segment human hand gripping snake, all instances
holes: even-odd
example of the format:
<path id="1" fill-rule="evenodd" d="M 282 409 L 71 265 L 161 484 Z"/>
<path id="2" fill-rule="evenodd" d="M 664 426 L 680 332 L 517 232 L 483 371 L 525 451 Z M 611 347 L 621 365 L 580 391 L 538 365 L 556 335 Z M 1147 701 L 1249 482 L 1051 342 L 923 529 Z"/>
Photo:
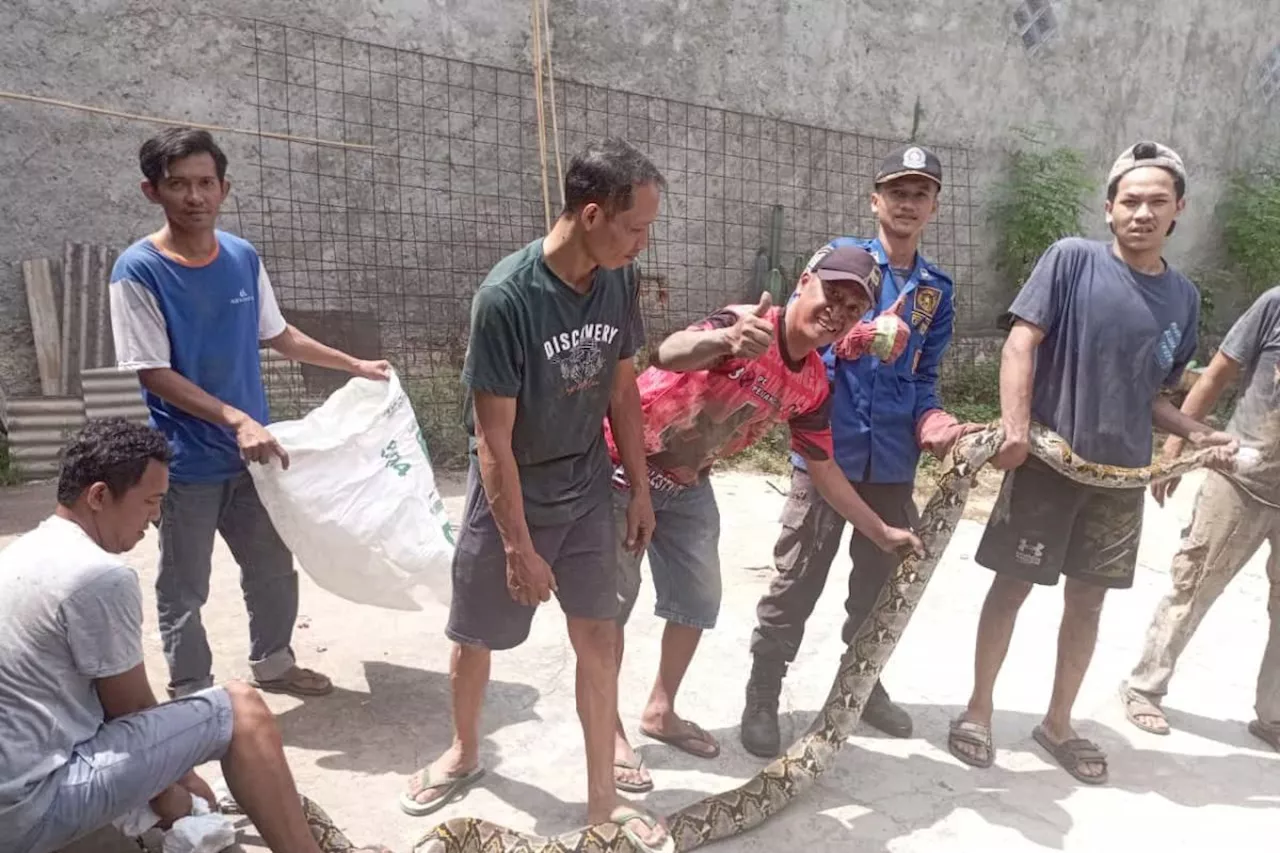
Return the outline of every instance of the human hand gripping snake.
<path id="1" fill-rule="evenodd" d="M 845 650 L 831 692 L 810 728 L 783 754 L 738 788 L 705 798 L 665 818 L 676 851 L 686 851 L 751 830 L 790 804 L 826 771 L 860 719 L 865 702 L 903 632 L 955 530 L 977 475 L 1001 447 L 1005 432 L 997 423 L 957 440 L 948 455 L 934 493 L 921 516 L 918 533 L 925 547 L 925 556 L 907 555 L 884 584 L 870 613 Z M 615 824 L 594 825 L 552 837 L 537 837 L 476 818 L 460 817 L 431 828 L 413 847 L 419 853 L 647 853 Z M 1033 424 L 1029 435 L 1030 452 L 1062 475 L 1087 486 L 1110 488 L 1141 488 L 1205 467 L 1218 448 L 1204 448 L 1175 459 L 1133 469 L 1094 463 L 1077 457 L 1064 439 L 1042 426 Z M 304 809 L 324 853 L 352 853 L 356 848 L 315 804 L 304 798 Z M 1248 449 L 1238 452 L 1237 464 L 1244 468 L 1256 455 Z"/>

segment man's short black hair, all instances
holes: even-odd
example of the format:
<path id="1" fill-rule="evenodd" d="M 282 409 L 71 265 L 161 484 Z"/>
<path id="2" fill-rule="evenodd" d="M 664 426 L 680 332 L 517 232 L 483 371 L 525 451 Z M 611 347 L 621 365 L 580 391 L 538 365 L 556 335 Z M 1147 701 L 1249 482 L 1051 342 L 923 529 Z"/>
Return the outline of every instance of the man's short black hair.
<path id="1" fill-rule="evenodd" d="M 647 157 L 627 142 L 618 138 L 607 138 L 589 144 L 571 159 L 565 178 L 565 207 L 562 215 L 576 213 L 592 202 L 599 205 L 608 217 L 628 209 L 632 206 L 635 186 L 653 183 L 663 189 L 666 185 L 664 177 Z"/>
<path id="2" fill-rule="evenodd" d="M 158 186 L 165 176 L 171 161 L 206 152 L 213 158 L 218 179 L 224 181 L 228 162 L 227 157 L 207 131 L 182 127 L 171 127 L 144 142 L 140 149 L 139 156 L 141 171 L 152 186 Z"/>
<path id="3" fill-rule="evenodd" d="M 94 483 L 104 482 L 113 496 L 120 496 L 139 483 L 150 460 L 166 464 L 171 460 L 171 451 L 163 434 L 147 426 L 133 423 L 119 417 L 92 420 L 72 439 L 63 452 L 57 491 L 57 501 L 68 508 Z"/>

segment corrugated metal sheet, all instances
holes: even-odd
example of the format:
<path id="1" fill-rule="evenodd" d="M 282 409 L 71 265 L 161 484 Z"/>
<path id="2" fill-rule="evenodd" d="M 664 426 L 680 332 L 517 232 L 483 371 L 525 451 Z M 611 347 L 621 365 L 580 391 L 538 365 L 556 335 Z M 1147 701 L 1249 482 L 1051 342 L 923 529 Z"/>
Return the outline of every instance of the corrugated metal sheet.
<path id="1" fill-rule="evenodd" d="M 56 475 L 59 469 L 59 454 L 69 438 L 83 427 L 86 419 L 83 400 L 77 397 L 41 397 L 37 398 L 12 398 L 7 401 L 5 409 L 11 463 L 20 476 L 27 480 Z"/>
<path id="2" fill-rule="evenodd" d="M 123 417 L 130 421 L 142 424 L 147 423 L 149 415 L 142 396 L 142 391 L 136 372 L 109 368 L 95 368 L 82 371 L 81 378 L 85 415 L 87 419 L 92 420 L 110 417 Z"/>

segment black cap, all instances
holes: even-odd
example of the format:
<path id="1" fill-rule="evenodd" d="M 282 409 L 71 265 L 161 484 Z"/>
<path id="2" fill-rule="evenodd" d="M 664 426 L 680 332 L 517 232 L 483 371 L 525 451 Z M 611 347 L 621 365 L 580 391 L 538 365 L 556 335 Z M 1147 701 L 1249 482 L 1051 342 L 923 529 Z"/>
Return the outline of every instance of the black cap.
<path id="1" fill-rule="evenodd" d="M 898 147 L 883 161 L 874 181 L 877 186 L 886 182 L 909 175 L 919 175 L 932 180 L 942 187 L 942 168 L 939 158 L 930 150 L 921 146 L 912 144 Z"/>

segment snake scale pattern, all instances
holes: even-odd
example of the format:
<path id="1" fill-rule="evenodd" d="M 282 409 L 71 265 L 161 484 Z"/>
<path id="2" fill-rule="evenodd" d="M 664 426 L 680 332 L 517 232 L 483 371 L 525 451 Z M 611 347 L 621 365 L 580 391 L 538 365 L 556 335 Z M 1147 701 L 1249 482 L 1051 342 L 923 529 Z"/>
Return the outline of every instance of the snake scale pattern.
<path id="1" fill-rule="evenodd" d="M 946 460 L 935 491 L 922 514 L 918 533 L 925 547 L 925 556 L 907 555 L 883 586 L 871 612 L 844 652 L 830 695 L 810 727 L 790 748 L 740 787 L 705 798 L 665 818 L 678 853 L 748 831 L 783 809 L 815 783 L 853 732 L 871 690 L 903 632 L 961 518 L 972 484 L 1003 442 L 1004 434 L 998 423 L 957 440 Z M 449 820 L 429 830 L 414 847 L 415 853 L 647 853 L 632 837 L 612 824 L 587 827 L 553 837 L 539 837 L 502 827 L 486 820 L 465 817 Z M 1213 450 L 1202 449 L 1175 459 L 1133 469 L 1097 464 L 1077 457 L 1061 437 L 1039 425 L 1032 425 L 1029 452 L 1071 480 L 1090 486 L 1108 488 L 1140 488 L 1202 468 Z M 303 798 L 308 819 L 324 853 L 351 853 L 356 850 L 318 806 Z"/>

